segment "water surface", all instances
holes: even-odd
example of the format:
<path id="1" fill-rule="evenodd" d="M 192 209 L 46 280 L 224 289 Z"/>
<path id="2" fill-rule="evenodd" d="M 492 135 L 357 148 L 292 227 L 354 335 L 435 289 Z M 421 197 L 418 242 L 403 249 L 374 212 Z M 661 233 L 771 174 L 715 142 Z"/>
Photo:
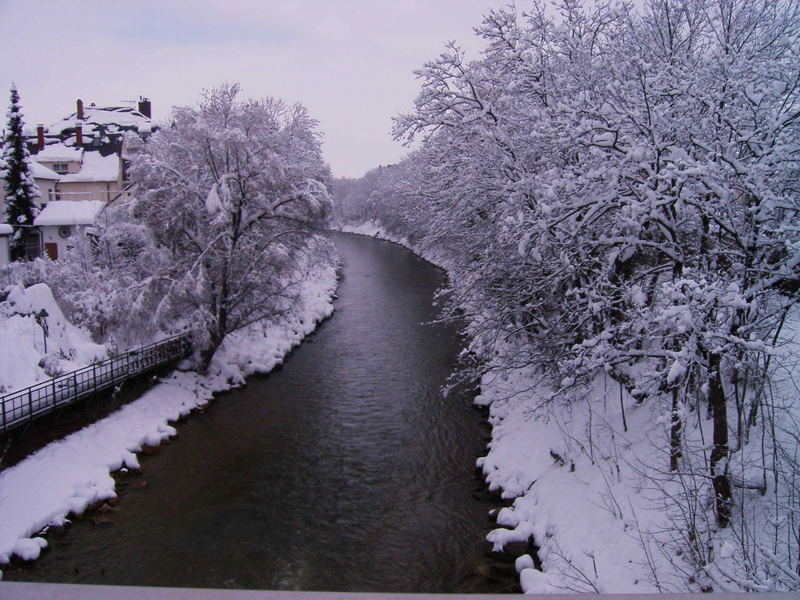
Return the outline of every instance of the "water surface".
<path id="1" fill-rule="evenodd" d="M 123 479 L 121 499 L 106 525 L 77 524 L 65 537 L 52 539 L 52 548 L 33 568 L 11 573 L 9 578 L 111 584 L 391 592 L 509 592 L 513 576 L 501 582 L 484 577 L 490 570 L 481 543 L 490 526 L 486 511 L 492 506 L 475 497 L 474 461 L 482 452 L 486 433 L 481 417 L 471 406 L 471 395 L 461 390 L 444 396 L 440 390 L 454 367 L 461 345 L 453 328 L 432 322 L 437 314 L 432 298 L 444 274 L 402 247 L 368 238 L 344 234 L 334 237 L 344 265 L 335 313 L 287 361 L 282 369 L 267 376 L 251 378 L 247 387 L 220 397 L 208 411 L 179 426 L 179 436 L 156 456 L 142 459 L 144 474 Z"/>

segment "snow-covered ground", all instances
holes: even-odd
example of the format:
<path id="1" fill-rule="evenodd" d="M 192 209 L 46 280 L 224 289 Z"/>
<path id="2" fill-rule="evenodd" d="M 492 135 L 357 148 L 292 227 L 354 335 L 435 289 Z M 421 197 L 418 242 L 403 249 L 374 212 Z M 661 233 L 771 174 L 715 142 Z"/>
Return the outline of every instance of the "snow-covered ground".
<path id="1" fill-rule="evenodd" d="M 137 453 L 145 446 L 155 446 L 177 433 L 170 423 L 207 403 L 214 393 L 244 384 L 246 375 L 271 370 L 323 320 L 333 312 L 333 301 L 337 284 L 335 267 L 321 267 L 310 272 L 302 284 L 302 308 L 279 324 L 271 326 L 256 325 L 230 336 L 216 354 L 207 375 L 202 376 L 192 372 L 176 372 L 142 396 L 109 416 L 59 441 L 50 444 L 0 475 L 0 564 L 7 563 L 13 554 L 27 560 L 36 559 L 47 541 L 35 535 L 49 525 L 61 525 L 71 513 L 78 514 L 94 503 L 116 496 L 115 485 L 111 473 L 121 468 L 138 468 Z M 17 347 L 16 336 L 26 332 L 30 338 L 30 325 L 26 320 L 5 334 Z M 8 385 L 15 385 L 19 380 L 8 372 L 4 357 L 1 370 Z M 47 295 L 33 285 L 24 296 L 39 299 Z M 26 358 L 32 360 L 39 342 L 34 340 Z M 57 304 L 44 304 L 51 315 L 57 310 Z M 72 331 L 72 343 L 83 339 Z M 8 348 L 7 340 L 3 338 L 1 348 Z M 40 305 L 31 299 L 31 308 Z M 81 353 L 76 359 L 89 356 Z"/>
<path id="2" fill-rule="evenodd" d="M 736 487 L 735 524 L 722 530 L 707 520 L 703 502 L 714 503 L 703 467 L 692 473 L 690 460 L 685 456 L 680 477 L 669 472 L 669 403 L 650 400 L 640 405 L 609 377 L 599 375 L 581 403 L 559 404 L 531 369 L 498 375 L 485 375 L 476 403 L 490 407 L 490 422 L 493 428 L 489 454 L 478 461 L 492 490 L 501 490 L 504 498 L 514 499 L 513 506 L 498 513 L 498 528 L 487 536 L 500 550 L 505 542 L 535 539 L 543 570 L 535 569 L 530 558 L 518 560 L 522 589 L 527 593 L 556 593 L 574 591 L 612 593 L 676 592 L 708 586 L 717 591 L 741 591 L 741 586 L 760 591 L 781 591 L 775 580 L 800 582 L 800 578 L 781 566 L 787 552 L 794 552 L 793 532 L 787 524 L 794 485 L 791 462 L 780 467 L 783 481 L 764 477 L 763 460 L 777 460 L 767 436 L 754 427 L 749 442 L 732 454 L 729 470 Z M 796 454 L 800 413 L 798 405 L 800 315 L 795 313 L 782 332 L 783 348 L 770 369 L 772 392 L 765 406 L 789 455 Z M 696 412 L 684 415 L 686 448 L 708 449 L 712 434 L 711 417 Z M 704 572 L 698 575 L 686 558 L 695 537 L 704 553 Z M 762 580 L 743 578 L 741 566 L 747 560 L 761 560 Z M 707 494 L 686 493 L 699 479 Z M 766 557 L 756 558 L 755 548 Z"/>
<path id="3" fill-rule="evenodd" d="M 599 377 L 581 405 L 565 405 L 538 411 L 533 407 L 547 405 L 548 390 L 532 372 L 522 370 L 500 376 L 485 376 L 476 403 L 490 406 L 492 438 L 488 455 L 478 460 L 491 490 L 501 490 L 504 498 L 515 499 L 512 507 L 500 510 L 497 529 L 487 536 L 499 551 L 505 542 L 535 539 L 543 569 L 537 571 L 529 558 L 518 561 L 522 588 L 527 593 L 556 593 L 570 591 L 629 593 L 658 591 L 650 566 L 656 566 L 660 576 L 667 572 L 662 554 L 650 547 L 651 556 L 644 555 L 639 532 L 655 530 L 664 513 L 655 509 L 647 465 L 663 463 L 664 457 L 655 440 L 665 439 L 664 425 L 655 403 L 639 406 L 609 378 Z M 663 592 L 669 588 L 668 582 L 658 580 Z"/>
<path id="4" fill-rule="evenodd" d="M 27 288 L 17 285 L 12 287 L 5 302 L 0 302 L 0 394 L 10 392 L 50 378 L 58 374 L 76 369 L 108 357 L 106 347 L 92 342 L 87 333 L 69 323 L 56 302 L 50 289 L 45 283 L 38 283 Z M 45 352 L 45 337 L 42 327 L 38 324 L 35 315 L 46 310 L 47 339 L 47 352 Z"/>

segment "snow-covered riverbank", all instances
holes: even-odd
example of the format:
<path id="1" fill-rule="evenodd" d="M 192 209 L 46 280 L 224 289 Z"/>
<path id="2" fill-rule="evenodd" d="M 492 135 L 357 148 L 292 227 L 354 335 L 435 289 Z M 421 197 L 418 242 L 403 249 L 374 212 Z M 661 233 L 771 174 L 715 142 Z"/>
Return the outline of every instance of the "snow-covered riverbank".
<path id="1" fill-rule="evenodd" d="M 490 489 L 514 504 L 497 513 L 497 527 L 487 538 L 498 552 L 509 542 L 532 542 L 538 548 L 536 558 L 526 554 L 515 562 L 524 593 L 600 592 L 609 593 L 681 592 L 690 589 L 737 591 L 737 562 L 742 560 L 737 528 L 716 529 L 715 523 L 705 521 L 690 488 L 708 475 L 689 460 L 678 474 L 669 471 L 669 402 L 637 402 L 608 375 L 600 373 L 578 402 L 564 402 L 532 367 L 513 371 L 489 372 L 481 380 L 481 392 L 475 404 L 489 408 L 492 436 L 487 455 L 477 461 Z M 747 451 L 736 454 L 729 467 L 741 495 L 748 494 L 747 514 L 740 514 L 751 545 L 764 549 L 777 544 L 780 523 L 769 515 L 788 483 L 764 483 L 760 469 L 769 441 L 754 430 Z M 800 422 L 795 381 L 800 381 L 797 361 L 800 321 L 795 315 L 785 326 L 783 352 L 775 358 L 771 369 L 772 405 L 775 423 Z M 447 270 L 447 259 L 424 250 L 370 222 L 357 226 L 346 226 L 342 230 L 384 239 L 403 245 Z M 708 451 L 713 425 L 708 414 L 685 414 L 687 447 Z M 704 581 L 696 581 L 690 557 L 693 531 L 708 541 Z M 780 433 L 789 449 L 797 446 L 796 430 L 791 427 Z M 780 566 L 764 564 L 766 570 Z M 703 501 L 714 503 L 711 495 Z"/>
<path id="2" fill-rule="evenodd" d="M 116 496 L 113 472 L 122 468 L 138 468 L 137 453 L 147 446 L 155 446 L 178 433 L 170 423 L 207 404 L 215 392 L 221 392 L 244 384 L 248 374 L 269 372 L 323 320 L 332 314 L 337 283 L 335 267 L 321 267 L 310 271 L 303 283 L 301 309 L 278 324 L 269 326 L 256 325 L 230 336 L 216 354 L 207 375 L 202 376 L 192 372 L 178 372 L 165 379 L 138 399 L 105 418 L 59 441 L 50 444 L 0 475 L 0 563 L 7 563 L 14 554 L 26 560 L 36 559 L 47 541 L 35 535 L 47 527 L 61 525 L 73 514 L 78 514 L 93 504 Z"/>
<path id="3" fill-rule="evenodd" d="M 664 437 L 664 424 L 652 405 L 639 406 L 624 392 L 609 378 L 598 378 L 596 389 L 586 397 L 585 405 L 538 413 L 533 408 L 547 403 L 544 399 L 550 391 L 533 371 L 523 369 L 510 373 L 484 375 L 476 405 L 489 407 L 492 436 L 487 455 L 479 459 L 477 465 L 483 471 L 489 489 L 514 502 L 512 507 L 502 509 L 497 516 L 498 527 L 487 536 L 496 551 L 502 551 L 506 543 L 535 541 L 543 570 L 535 569 L 533 557 L 527 554 L 516 561 L 522 587 L 526 593 L 560 593 L 578 590 L 621 593 L 658 592 L 648 561 L 656 561 L 662 578 L 669 570 L 658 548 L 649 548 L 650 555 L 643 554 L 640 530 L 655 528 L 665 515 L 655 510 L 642 467 L 659 459 L 663 451 L 652 441 Z M 407 239 L 393 235 L 372 222 L 356 226 L 344 226 L 343 231 L 375 237 L 403 245 L 447 271 L 447 259 L 414 247 Z M 584 444 L 587 432 L 594 445 Z"/>
<path id="4" fill-rule="evenodd" d="M 370 221 L 357 225 L 342 225 L 338 229 L 346 233 L 350 233 L 372 237 L 398 244 L 410 250 L 425 260 L 448 272 L 450 271 L 446 257 L 427 249 L 421 248 L 411 243 L 407 238 L 393 234 L 374 222 Z"/>

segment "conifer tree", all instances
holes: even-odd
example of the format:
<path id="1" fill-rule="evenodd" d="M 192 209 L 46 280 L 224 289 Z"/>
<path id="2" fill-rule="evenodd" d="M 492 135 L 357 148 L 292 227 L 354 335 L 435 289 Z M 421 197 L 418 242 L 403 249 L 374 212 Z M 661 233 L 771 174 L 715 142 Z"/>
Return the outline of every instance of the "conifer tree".
<path id="1" fill-rule="evenodd" d="M 10 92 L 10 104 L 7 114 L 7 125 L 4 137 L 1 167 L 4 181 L 6 222 L 12 226 L 14 231 L 10 243 L 10 259 L 19 260 L 25 257 L 25 241 L 26 233 L 41 208 L 38 200 L 40 193 L 34 181 L 30 163 L 30 157 L 23 132 L 23 121 L 19 93 L 13 83 Z"/>

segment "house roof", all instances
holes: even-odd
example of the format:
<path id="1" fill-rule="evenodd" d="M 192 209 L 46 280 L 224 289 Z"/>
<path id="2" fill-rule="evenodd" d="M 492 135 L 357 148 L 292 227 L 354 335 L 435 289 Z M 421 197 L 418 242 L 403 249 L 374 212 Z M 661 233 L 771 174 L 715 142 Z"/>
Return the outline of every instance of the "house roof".
<path id="1" fill-rule="evenodd" d="M 32 157 L 36 162 L 80 162 L 83 149 L 72 146 L 68 146 L 61 142 L 47 146 Z"/>
<path id="2" fill-rule="evenodd" d="M 48 203 L 34 220 L 34 226 L 61 225 L 90 225 L 94 223 L 97 216 L 105 206 L 105 202 L 89 200 L 82 201 L 53 201 Z"/>
<path id="3" fill-rule="evenodd" d="M 117 181 L 120 174 L 120 158 L 115 153 L 105 157 L 96 151 L 84 151 L 80 172 L 60 176 L 60 183 L 83 182 L 96 182 Z"/>
<path id="4" fill-rule="evenodd" d="M 34 178 L 35 179 L 59 180 L 59 176 L 57 173 L 35 161 L 31 161 L 31 171 Z"/>
<path id="5" fill-rule="evenodd" d="M 32 155 L 45 155 L 38 160 L 49 161 L 80 160 L 69 154 L 55 156 L 50 148 L 69 149 L 76 152 L 86 149 L 97 151 L 104 155 L 121 154 L 123 142 L 123 133 L 128 132 L 136 132 L 143 138 L 158 129 L 158 125 L 153 122 L 151 118 L 131 106 L 101 107 L 91 104 L 83 107 L 83 119 L 78 119 L 75 112 L 45 128 L 44 140 L 46 147 L 39 152 L 39 139 L 35 128 L 26 128 L 27 144 Z M 80 148 L 76 143 L 76 130 L 80 126 L 82 134 Z"/>
<path id="6" fill-rule="evenodd" d="M 93 135 L 98 128 L 102 128 L 104 134 L 113 134 L 128 130 L 132 130 L 144 133 L 151 131 L 153 127 L 151 119 L 131 107 L 97 107 L 89 106 L 84 108 L 84 119 L 78 120 L 77 113 L 73 113 L 66 118 L 52 125 L 47 129 L 51 133 L 60 134 L 81 125 L 83 135 Z"/>

